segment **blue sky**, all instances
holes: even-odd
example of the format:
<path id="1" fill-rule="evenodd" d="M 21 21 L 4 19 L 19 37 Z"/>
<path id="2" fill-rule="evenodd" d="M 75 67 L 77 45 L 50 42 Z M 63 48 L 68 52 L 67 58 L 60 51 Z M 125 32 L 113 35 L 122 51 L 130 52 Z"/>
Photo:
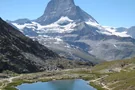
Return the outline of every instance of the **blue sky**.
<path id="1" fill-rule="evenodd" d="M 121 27 L 121 26 L 125 27 L 129 27 L 134 25 L 135 27 L 135 0 L 75 0 L 76 5 L 80 6 L 81 8 L 92 16 L 102 25 L 108 26 Z M 15 20 L 20 18 L 24 18 L 35 19 L 42 15 L 44 11 L 47 4 L 50 0 L 0 0 L 0 17 L 1 17 L 5 20 Z"/>

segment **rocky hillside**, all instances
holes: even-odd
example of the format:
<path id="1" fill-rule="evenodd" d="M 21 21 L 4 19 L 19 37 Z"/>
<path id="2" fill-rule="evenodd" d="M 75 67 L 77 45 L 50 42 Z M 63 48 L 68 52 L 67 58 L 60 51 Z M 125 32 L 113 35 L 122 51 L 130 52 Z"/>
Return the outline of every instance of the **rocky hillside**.
<path id="1" fill-rule="evenodd" d="M 45 47 L 37 42 L 29 38 L 24 35 L 19 31 L 15 29 L 0 18 L 0 72 L 2 72 L 4 70 L 8 70 L 13 71 L 18 73 L 27 72 L 34 72 L 46 70 L 61 69 L 73 67 L 75 66 L 75 67 L 80 64 L 83 65 L 81 64 L 85 65 L 87 63 L 83 63 L 81 62 L 76 64 L 76 62 L 71 62 L 65 59 L 60 58 L 57 54 L 50 50 Z M 92 63 L 88 64 L 91 65 L 91 64 Z"/>
<path id="2" fill-rule="evenodd" d="M 1 19 L 0 20 L 0 71 L 6 70 L 12 70 L 16 72 L 33 72 L 38 71 L 45 70 L 45 63 L 47 59 L 55 59 L 59 57 L 58 55 L 37 42 L 35 42 L 31 39 L 30 39 L 25 36 L 20 32 L 9 25 Z"/>

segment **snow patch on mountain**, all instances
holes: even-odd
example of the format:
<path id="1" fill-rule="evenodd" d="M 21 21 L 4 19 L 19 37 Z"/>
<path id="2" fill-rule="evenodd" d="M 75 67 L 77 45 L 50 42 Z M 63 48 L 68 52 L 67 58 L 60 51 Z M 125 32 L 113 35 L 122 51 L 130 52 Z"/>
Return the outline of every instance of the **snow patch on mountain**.
<path id="1" fill-rule="evenodd" d="M 122 37 L 130 37 L 130 35 L 128 35 L 126 31 L 122 32 L 117 32 L 116 28 L 109 27 L 107 26 L 103 26 L 105 29 L 106 30 L 112 34 L 113 35 L 119 36 Z"/>
<path id="2" fill-rule="evenodd" d="M 57 23 L 69 21 L 69 22 L 73 22 L 74 21 L 70 19 L 66 16 L 62 16 L 57 22 Z"/>
<path id="3" fill-rule="evenodd" d="M 114 44 L 114 47 L 117 48 L 117 46 L 118 45 Z"/>
<path id="4" fill-rule="evenodd" d="M 40 34 L 43 33 L 69 33 L 77 29 L 74 28 L 78 25 L 78 24 L 72 20 L 70 19 L 66 16 L 62 16 L 59 20 L 51 24 L 47 25 L 40 25 L 39 23 L 35 22 L 22 24 L 12 23 L 12 24 L 21 30 L 23 30 L 25 28 L 31 28 L 34 32 L 36 29 L 36 32 Z M 109 35 L 114 35 L 122 37 L 131 37 L 131 36 L 127 34 L 127 31 L 119 32 L 116 30 L 116 28 L 111 27 L 107 26 L 103 26 L 97 23 L 98 22 L 93 22 L 90 20 L 86 21 L 88 22 L 84 22 L 88 25 L 93 26 L 97 28 L 98 29 L 97 32 L 102 34 Z"/>
<path id="5" fill-rule="evenodd" d="M 96 22 L 94 22 L 90 20 L 86 21 L 88 22 L 84 22 L 89 25 L 96 26 L 96 27 L 99 26 L 97 27 L 101 26 Z"/>
<path id="6" fill-rule="evenodd" d="M 97 30 L 97 32 L 108 35 L 114 35 L 122 37 L 131 37 L 131 36 L 127 34 L 127 31 L 119 32 L 116 30 L 116 28 L 111 27 L 107 26 L 103 26 L 95 22 L 87 21 L 89 22 L 84 22 L 87 24 L 91 26 L 97 27 L 99 30 Z"/>
<path id="7" fill-rule="evenodd" d="M 36 22 L 32 22 L 31 24 L 29 23 L 21 25 L 16 23 L 12 23 L 12 24 L 21 30 L 23 30 L 25 28 L 32 28 L 34 30 L 39 30 L 36 32 L 40 33 L 44 32 L 45 33 L 49 33 L 47 32 L 52 33 L 69 33 L 73 31 L 74 31 L 74 28 L 76 25 L 76 23 L 72 21 L 74 20 L 72 20 L 67 17 L 63 17 L 65 16 L 62 17 L 57 21 L 51 24 L 47 25 L 40 25 L 40 24 Z"/>

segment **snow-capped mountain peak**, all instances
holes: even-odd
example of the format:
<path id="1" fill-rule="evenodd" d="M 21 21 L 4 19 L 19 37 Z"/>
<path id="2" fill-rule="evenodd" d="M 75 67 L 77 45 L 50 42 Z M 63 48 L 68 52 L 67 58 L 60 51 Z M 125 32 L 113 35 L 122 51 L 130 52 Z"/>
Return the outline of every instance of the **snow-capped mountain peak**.
<path id="1" fill-rule="evenodd" d="M 51 0 L 48 4 L 43 15 L 37 19 L 36 18 L 36 22 L 40 23 L 42 25 L 47 25 L 55 22 L 59 20 L 62 16 L 67 17 L 75 21 L 86 21 L 90 20 L 94 22 L 97 22 L 94 18 L 81 9 L 80 7 L 75 5 L 74 0 Z"/>
<path id="2" fill-rule="evenodd" d="M 42 25 L 36 22 L 27 23 L 23 24 L 13 23 L 11 23 L 22 31 L 24 28 L 31 28 L 34 32 L 36 29 L 38 33 L 69 33 L 77 29 L 74 28 L 78 25 L 74 20 L 69 19 L 67 16 L 62 16 L 60 19 L 55 22 L 48 25 Z M 109 35 L 114 35 L 122 37 L 131 37 L 131 36 L 127 34 L 127 31 L 119 32 L 115 29 L 117 28 L 107 26 L 103 26 L 96 22 L 89 20 L 85 22 L 86 24 L 97 28 L 100 30 L 97 30 L 97 32 L 102 34 Z"/>
<path id="3" fill-rule="evenodd" d="M 105 26 L 103 26 L 96 21 L 93 17 L 88 14 L 79 7 L 75 5 L 74 0 L 50 0 L 45 11 L 43 15 L 37 19 L 33 21 L 25 20 L 19 20 L 21 23 L 18 23 L 18 19 L 16 22 L 12 22 L 12 24 L 18 28 L 26 35 L 34 40 L 38 41 L 42 44 L 53 50 L 54 50 L 59 54 L 63 54 L 68 57 L 66 58 L 83 60 L 94 60 L 98 58 L 98 59 L 107 60 L 122 59 L 130 57 L 134 55 L 135 55 L 135 40 L 131 38 L 130 37 L 129 32 L 126 31 L 128 30 L 117 31 L 117 28 Z M 135 28 L 131 28 L 132 31 Z M 128 51 L 127 47 L 129 47 Z"/>

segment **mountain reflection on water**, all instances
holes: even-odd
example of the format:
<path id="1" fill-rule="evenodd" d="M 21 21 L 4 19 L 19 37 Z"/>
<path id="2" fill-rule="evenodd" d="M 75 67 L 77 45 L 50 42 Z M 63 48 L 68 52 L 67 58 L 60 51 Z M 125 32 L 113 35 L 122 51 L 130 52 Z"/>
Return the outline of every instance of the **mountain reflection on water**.
<path id="1" fill-rule="evenodd" d="M 16 87 L 20 90 L 98 90 L 92 87 L 85 81 L 80 79 L 75 79 L 77 80 L 59 80 L 47 82 L 41 82 L 30 84 L 23 84 L 19 86 Z"/>

